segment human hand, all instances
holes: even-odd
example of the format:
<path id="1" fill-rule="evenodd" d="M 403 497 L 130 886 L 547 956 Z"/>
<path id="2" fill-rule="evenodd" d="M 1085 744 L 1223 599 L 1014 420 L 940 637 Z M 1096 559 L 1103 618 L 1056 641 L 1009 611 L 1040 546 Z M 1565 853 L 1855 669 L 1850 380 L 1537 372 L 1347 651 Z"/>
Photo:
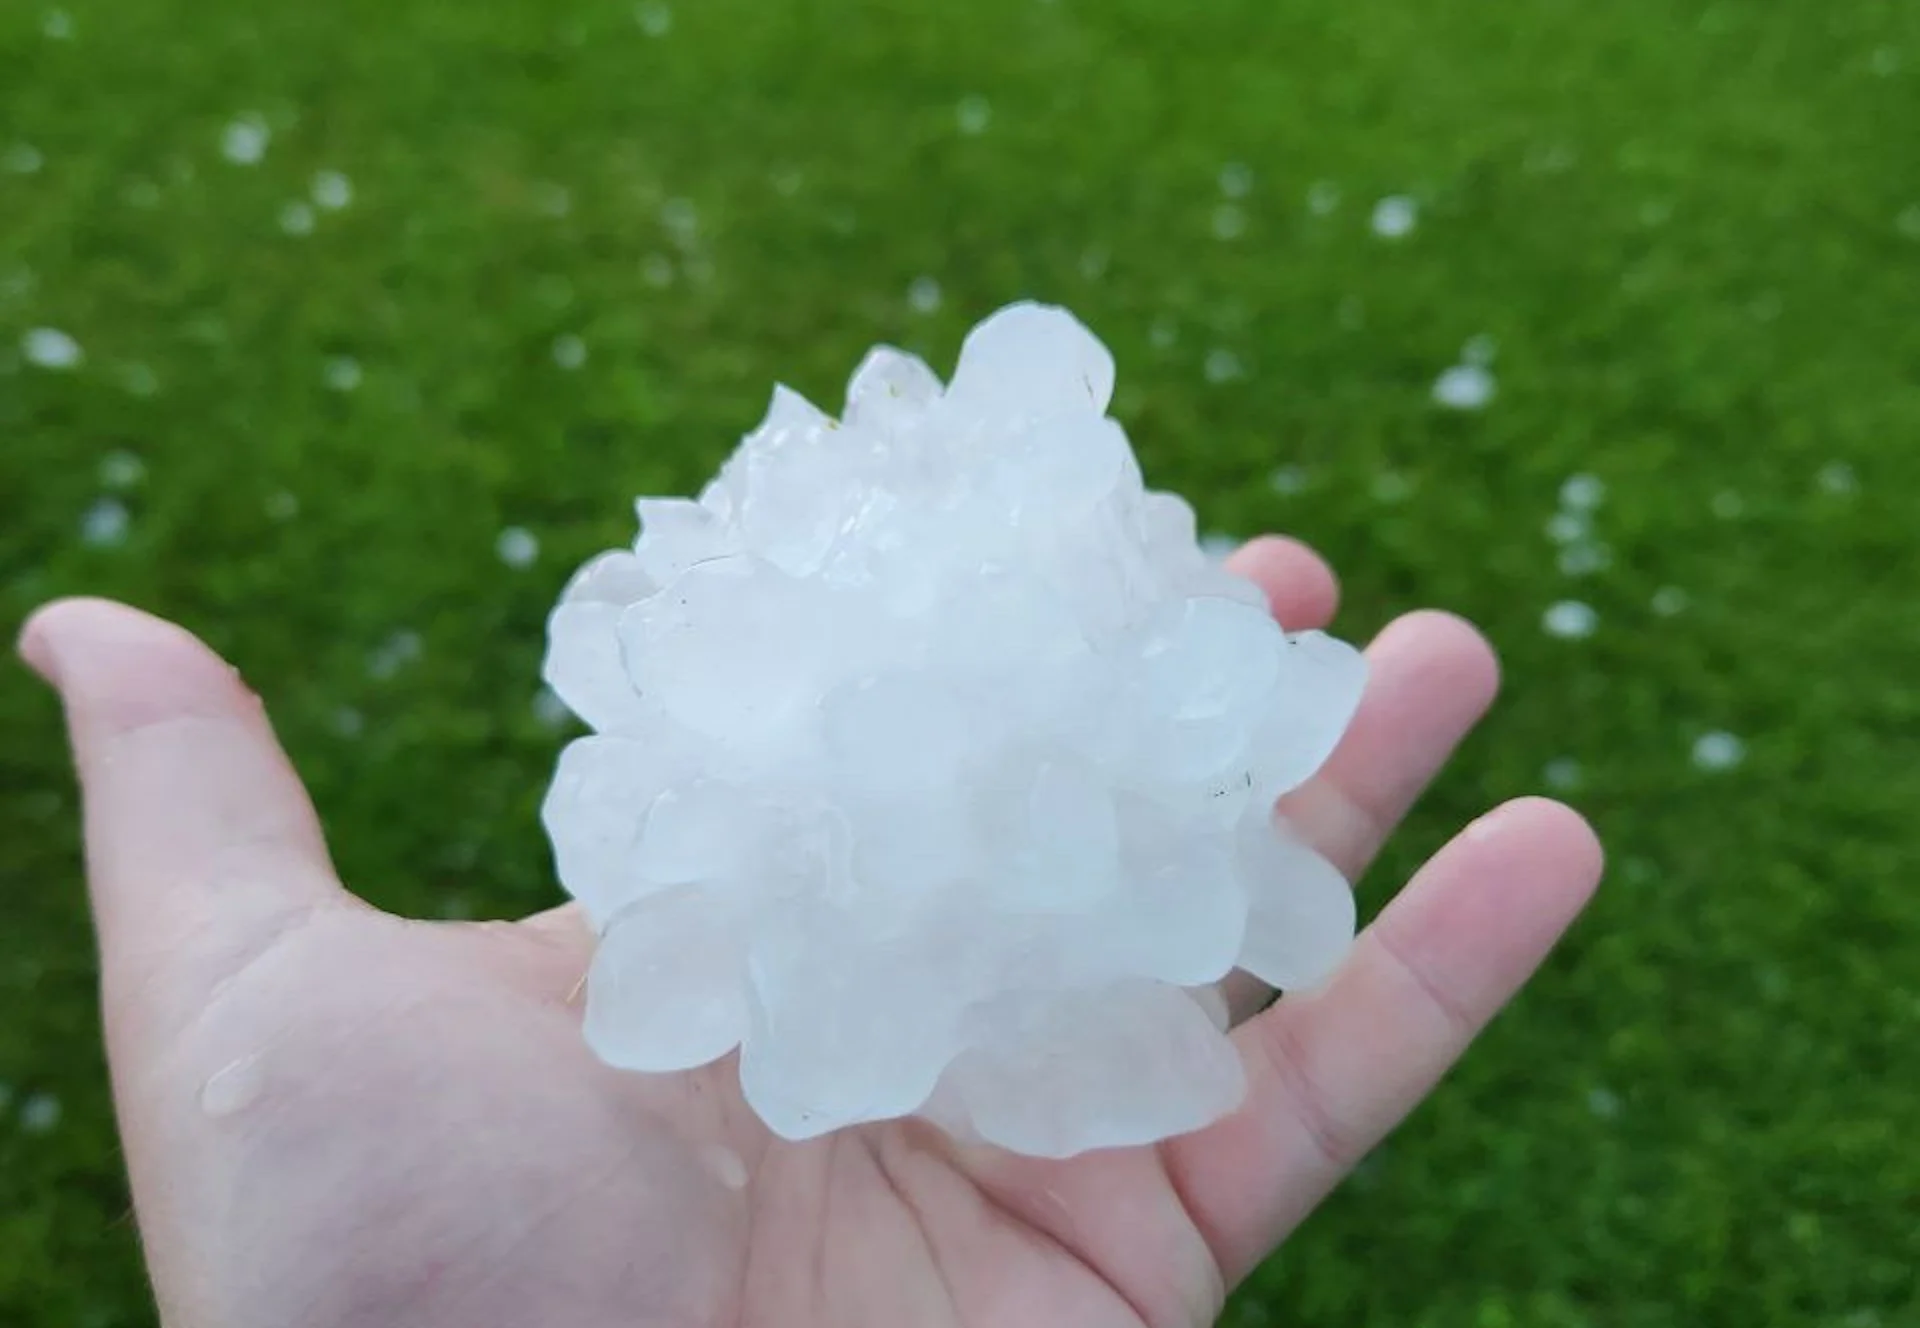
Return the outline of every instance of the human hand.
<path id="1" fill-rule="evenodd" d="M 644 1078 L 608 1070 L 584 1047 L 575 995 L 593 940 L 571 906 L 512 923 L 421 923 L 381 913 L 350 895 L 332 871 L 316 817 L 256 698 L 229 667 L 183 631 L 116 604 L 76 600 L 48 606 L 22 632 L 21 653 L 62 695 L 85 794 L 88 873 L 100 944 L 104 1018 L 119 1121 L 150 1272 L 169 1328 L 491 1328 L 763 1328 L 1110 1328 L 1209 1324 L 1225 1296 L 1424 1095 L 1533 970 L 1586 901 L 1601 874 L 1599 845 L 1576 813 L 1541 799 L 1508 804 L 1477 820 L 1430 860 L 1368 929 L 1330 982 L 1255 1013 L 1265 993 L 1233 989 L 1250 1092 L 1232 1118 L 1165 1144 L 1045 1162 L 952 1143 L 921 1122 L 885 1122 L 794 1145 L 770 1136 L 741 1101 L 730 1061 L 684 1076 Z M 1281 804 L 1287 818 L 1353 880 L 1493 697 L 1497 669 L 1486 643 L 1460 620 L 1425 612 L 1392 623 L 1371 646 L 1368 691 L 1346 740 L 1321 774 Z M 1322 626 L 1336 600 L 1332 574 L 1303 545 L 1267 538 L 1240 551 L 1235 568 L 1262 584 L 1288 629 Z"/>

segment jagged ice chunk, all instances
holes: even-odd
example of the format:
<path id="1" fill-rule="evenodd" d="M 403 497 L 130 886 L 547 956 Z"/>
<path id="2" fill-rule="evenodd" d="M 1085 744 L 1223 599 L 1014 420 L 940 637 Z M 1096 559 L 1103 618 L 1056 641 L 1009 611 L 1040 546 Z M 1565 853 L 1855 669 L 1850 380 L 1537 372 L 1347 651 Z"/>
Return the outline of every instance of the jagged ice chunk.
<path id="1" fill-rule="evenodd" d="M 1286 990 L 1315 985 L 1333 970 L 1353 936 L 1354 902 L 1339 872 L 1272 819 L 1273 800 L 1313 775 L 1346 730 L 1365 680 L 1360 654 L 1322 633 L 1283 633 L 1260 592 L 1205 557 L 1186 501 L 1146 489 L 1125 432 L 1107 416 L 1115 370 L 1106 348 L 1064 310 L 1023 303 L 998 312 L 968 335 L 951 386 L 916 357 L 882 346 L 860 362 L 838 422 L 785 388 L 698 499 L 642 498 L 638 540 L 582 567 L 551 616 L 544 678 L 593 732 L 564 751 L 543 809 L 561 880 L 601 933 L 587 993 L 586 1041 L 611 1066 L 658 1074 L 709 1064 L 737 1050 L 744 1098 L 776 1134 L 802 1139 L 861 1122 L 920 1114 L 958 1135 L 1048 1157 L 1149 1142 L 1204 1126 L 1235 1107 L 1244 1083 L 1215 984 L 1237 967 Z"/>

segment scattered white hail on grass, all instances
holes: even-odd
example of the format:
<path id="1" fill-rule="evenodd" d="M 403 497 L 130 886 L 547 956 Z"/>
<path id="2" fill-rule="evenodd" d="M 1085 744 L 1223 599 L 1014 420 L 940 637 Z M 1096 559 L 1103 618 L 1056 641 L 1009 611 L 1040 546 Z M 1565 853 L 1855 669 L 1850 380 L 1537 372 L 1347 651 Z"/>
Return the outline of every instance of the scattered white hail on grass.
<path id="1" fill-rule="evenodd" d="M 264 158 L 271 140 L 271 128 L 259 114 L 249 113 L 238 117 L 225 126 L 221 135 L 221 150 L 223 157 L 231 163 L 250 166 L 257 164 Z"/>
<path id="2" fill-rule="evenodd" d="M 1597 1087 L 1589 1091 L 1587 1099 L 1588 1108 L 1591 1114 L 1600 1119 L 1612 1119 L 1619 1114 L 1621 1107 L 1620 1099 L 1614 1092 L 1603 1087 Z"/>
<path id="3" fill-rule="evenodd" d="M 1496 380 L 1490 370 L 1479 364 L 1466 363 L 1452 366 L 1443 371 L 1434 382 L 1431 392 L 1434 402 L 1446 408 L 1458 411 L 1475 411 L 1483 409 L 1493 400 L 1497 390 Z"/>
<path id="4" fill-rule="evenodd" d="M 1604 481 L 1589 473 L 1578 473 L 1567 478 L 1562 484 L 1559 495 L 1562 506 L 1569 511 L 1587 513 L 1594 511 L 1604 502 L 1606 491 Z"/>
<path id="5" fill-rule="evenodd" d="M 1679 587 L 1665 586 L 1657 590 L 1652 598 L 1650 606 L 1655 614 L 1662 617 L 1674 617 L 1685 611 L 1689 602 L 1686 592 Z"/>
<path id="6" fill-rule="evenodd" d="M 1821 489 L 1828 493 L 1838 495 L 1850 495 L 1858 490 L 1858 477 L 1853 467 L 1845 461 L 1833 461 L 1824 465 L 1818 473 L 1818 482 Z"/>
<path id="7" fill-rule="evenodd" d="M 1410 234 L 1418 225 L 1419 211 L 1417 202 L 1409 196 L 1395 195 L 1380 199 L 1376 204 L 1371 216 L 1371 228 L 1376 235 L 1388 239 L 1400 239 Z"/>
<path id="8" fill-rule="evenodd" d="M 942 290 L 939 282 L 931 276 L 924 275 L 914 279 L 909 286 L 907 294 L 908 307 L 916 314 L 929 315 L 937 311 L 942 303 Z"/>
<path id="9" fill-rule="evenodd" d="M 1910 239 L 1920 240 L 1920 204 L 1913 204 L 1900 211 L 1896 220 L 1897 228 L 1902 235 Z"/>
<path id="10" fill-rule="evenodd" d="M 1277 467 L 1269 474 L 1269 486 L 1275 493 L 1283 495 L 1294 495 L 1304 490 L 1308 482 L 1308 474 L 1300 465 L 1288 463 Z"/>
<path id="11" fill-rule="evenodd" d="M 1713 515 L 1722 520 L 1735 520 L 1742 516 L 1746 509 L 1745 499 L 1735 490 L 1723 490 L 1716 493 L 1711 500 L 1710 507 Z"/>
<path id="12" fill-rule="evenodd" d="M 600 934 L 587 989 L 586 1039 L 606 1062 L 641 1073 L 685 1071 L 738 1051 L 745 1100 L 777 1134 L 804 1139 L 859 1122 L 920 1114 L 957 1136 L 1047 1157 L 1153 1141 L 1209 1124 L 1239 1104 L 1245 1083 L 1214 984 L 1238 966 L 1287 991 L 1316 985 L 1352 940 L 1354 898 L 1339 873 L 1271 819 L 1273 800 L 1316 770 L 1345 730 L 1365 681 L 1362 655 L 1321 633 L 1284 634 L 1259 588 L 1213 565 L 1184 500 L 1147 490 L 1124 430 L 1108 416 L 1115 368 L 1104 346 L 1063 310 L 1016 304 L 971 332 L 950 385 L 903 351 L 876 348 L 853 375 L 838 422 L 785 388 L 698 501 L 641 499 L 638 542 L 592 560 L 572 579 L 550 621 L 545 680 L 596 733 L 568 746 L 543 807 L 560 877 Z"/>
<path id="13" fill-rule="evenodd" d="M 92 547 L 116 547 L 124 542 L 130 528 L 130 514 L 125 505 L 117 498 L 103 497 L 94 502 L 83 515 L 81 523 L 81 537 L 83 542 Z"/>
<path id="14" fill-rule="evenodd" d="M 1583 783 L 1584 773 L 1578 759 L 1562 756 L 1549 761 L 1543 771 L 1543 780 L 1550 789 L 1563 792 L 1577 789 Z"/>
<path id="15" fill-rule="evenodd" d="M 1246 218 L 1243 208 L 1231 203 L 1221 203 L 1213 211 L 1211 229 L 1215 237 L 1222 240 L 1237 239 L 1246 232 Z"/>
<path id="16" fill-rule="evenodd" d="M 282 489 L 269 494 L 264 504 L 265 513 L 271 520 L 284 523 L 291 520 L 298 515 L 300 505 L 298 496 L 289 490 Z"/>
<path id="17" fill-rule="evenodd" d="M 64 1113 L 60 1100 L 51 1093 L 40 1092 L 29 1095 L 21 1101 L 19 1109 L 20 1128 L 31 1134 L 45 1134 L 57 1127 Z"/>
<path id="18" fill-rule="evenodd" d="M 0 167 L 13 174 L 26 175 L 37 173 L 42 167 L 44 160 L 40 151 L 32 144 L 20 142 L 10 146 L 4 154 L 0 156 Z"/>
<path id="19" fill-rule="evenodd" d="M 1217 182 L 1221 194 L 1228 199 L 1243 199 L 1251 192 L 1254 178 L 1252 168 L 1242 162 L 1231 162 L 1224 165 L 1219 172 Z"/>
<path id="20" fill-rule="evenodd" d="M 55 9 L 47 10 L 42 19 L 42 31 L 44 36 L 50 40 L 61 41 L 72 40 L 75 31 L 72 17 L 65 9 Z"/>
<path id="21" fill-rule="evenodd" d="M 553 341 L 550 353 L 556 366 L 567 371 L 574 371 L 583 367 L 588 358 L 588 349 L 583 339 L 576 334 L 562 334 Z"/>
<path id="22" fill-rule="evenodd" d="M 1692 757 L 1694 764 L 1704 770 L 1717 772 L 1731 769 L 1741 764 L 1745 755 L 1745 745 L 1738 736 L 1723 731 L 1711 731 L 1700 736 L 1693 745 Z"/>
<path id="23" fill-rule="evenodd" d="M 363 381 L 363 368 L 353 356 L 337 355 L 328 358 L 323 367 L 323 379 L 327 387 L 336 392 L 348 393 L 357 389 Z"/>
<path id="24" fill-rule="evenodd" d="M 956 108 L 956 122 L 960 133 L 969 136 L 977 136 L 985 132 L 990 124 L 992 116 L 991 106 L 986 98 L 977 94 L 969 94 L 961 99 Z"/>
<path id="25" fill-rule="evenodd" d="M 1591 636 L 1598 626 L 1598 614 L 1592 607 L 1580 601 L 1567 600 L 1553 603 L 1543 614 L 1543 627 L 1551 635 L 1564 639 L 1579 639 Z"/>
<path id="26" fill-rule="evenodd" d="M 1245 378 L 1245 368 L 1241 359 L 1234 351 L 1224 348 L 1216 348 L 1208 352 L 1203 368 L 1205 378 L 1209 383 L 1222 384 Z"/>
<path id="27" fill-rule="evenodd" d="M 509 568 L 522 569 L 530 566 L 538 559 L 540 546 L 538 539 L 532 532 L 523 527 L 510 526 L 501 530 L 496 540 L 496 554 Z"/>
<path id="28" fill-rule="evenodd" d="M 279 212 L 278 223 L 284 233 L 297 237 L 309 235 L 315 230 L 316 220 L 313 208 L 303 200 L 292 200 L 283 205 Z"/>
<path id="29" fill-rule="evenodd" d="M 1339 186 L 1330 181 L 1320 180 L 1310 186 L 1307 197 L 1309 211 L 1317 216 L 1325 216 L 1331 214 L 1339 205 L 1342 195 Z"/>
<path id="30" fill-rule="evenodd" d="M 326 211 L 339 211 L 351 205 L 354 195 L 352 183 L 348 176 L 338 170 L 322 170 L 313 176 L 310 185 L 311 198 L 315 205 Z"/>
<path id="31" fill-rule="evenodd" d="M 75 369 L 85 360 L 84 351 L 76 339 L 66 332 L 53 328 L 41 327 L 28 330 L 21 339 L 21 354 L 27 362 L 41 369 L 58 371 Z"/>
<path id="32" fill-rule="evenodd" d="M 1462 364 L 1482 366 L 1490 366 L 1496 358 L 1498 347 L 1496 340 L 1489 334 L 1481 333 L 1470 338 L 1462 348 L 1460 356 Z"/>
<path id="33" fill-rule="evenodd" d="M 101 484 L 106 488 L 118 491 L 124 491 L 140 486 L 146 475 L 146 466 L 142 459 L 130 451 L 122 449 L 110 452 L 101 459 L 98 472 Z"/>
<path id="34" fill-rule="evenodd" d="M 673 24 L 673 15 L 670 7 L 661 0 L 646 0 L 635 7 L 635 18 L 642 32 L 649 37 L 660 38 L 669 34 Z"/>

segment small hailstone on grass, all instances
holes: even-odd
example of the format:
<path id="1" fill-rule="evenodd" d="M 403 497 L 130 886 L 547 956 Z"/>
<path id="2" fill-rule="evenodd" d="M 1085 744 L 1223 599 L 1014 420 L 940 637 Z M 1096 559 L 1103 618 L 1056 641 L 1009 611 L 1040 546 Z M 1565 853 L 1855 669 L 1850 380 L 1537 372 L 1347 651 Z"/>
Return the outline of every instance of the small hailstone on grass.
<path id="1" fill-rule="evenodd" d="M 1665 586 L 1656 591 L 1650 602 L 1650 606 L 1655 614 L 1662 617 L 1673 617 L 1683 612 L 1689 604 L 1689 598 L 1685 591 L 1677 587 Z"/>
<path id="2" fill-rule="evenodd" d="M 40 170 L 43 164 L 43 156 L 37 148 L 30 144 L 22 142 L 10 146 L 4 154 L 0 156 L 0 166 L 10 173 L 22 175 L 34 174 Z"/>
<path id="3" fill-rule="evenodd" d="M 1589 1110 L 1596 1118 L 1611 1119 L 1617 1116 L 1621 1108 L 1621 1102 L 1616 1094 L 1604 1087 L 1597 1087 L 1589 1091 L 1587 1101 Z"/>
<path id="4" fill-rule="evenodd" d="M 1593 474 L 1577 473 L 1564 481 L 1559 492 L 1560 502 L 1565 509 L 1574 512 L 1590 512 L 1596 509 L 1605 501 L 1605 483 Z"/>
<path id="5" fill-rule="evenodd" d="M 1598 626 L 1598 614 L 1591 606 L 1579 601 L 1568 600 L 1557 602 L 1550 606 L 1543 615 L 1543 627 L 1549 634 L 1562 639 L 1581 639 L 1591 636 Z"/>
<path id="6" fill-rule="evenodd" d="M 1245 164 L 1238 162 L 1230 162 L 1222 167 L 1218 176 L 1218 186 L 1222 195 L 1229 199 L 1243 199 L 1250 193 L 1253 182 L 1253 170 Z"/>
<path id="7" fill-rule="evenodd" d="M 975 94 L 970 94 L 960 100 L 956 109 L 956 124 L 961 133 L 970 136 L 983 134 L 990 125 L 992 113 L 990 105 L 985 97 Z"/>
<path id="8" fill-rule="evenodd" d="M 411 629 L 398 629 L 368 655 L 367 669 L 370 676 L 382 680 L 395 676 L 402 668 L 418 659 L 423 649 L 423 643 L 419 633 Z"/>
<path id="9" fill-rule="evenodd" d="M 234 164 L 251 166 L 259 163 L 264 157 L 271 140 L 271 129 L 263 118 L 256 114 L 248 114 L 236 118 L 224 127 L 221 137 L 221 151 L 224 158 Z"/>
<path id="10" fill-rule="evenodd" d="M 1574 510 L 1562 510 L 1556 512 L 1548 521 L 1546 529 L 1549 538 L 1557 544 L 1568 545 L 1585 540 L 1590 533 L 1591 527 L 1590 519 L 1585 512 Z"/>
<path id="11" fill-rule="evenodd" d="M 697 208 L 690 200 L 678 197 L 669 199 L 660 206 L 659 215 L 662 227 L 678 246 L 684 249 L 692 246 L 699 239 L 699 220 Z"/>
<path id="12" fill-rule="evenodd" d="M 130 525 L 130 515 L 125 505 L 116 498 L 102 497 L 91 505 L 82 517 L 81 536 L 84 543 L 93 547 L 116 547 L 125 541 Z"/>
<path id="13" fill-rule="evenodd" d="M 1476 411 L 1482 409 L 1492 401 L 1496 393 L 1496 382 L 1491 372 L 1480 364 L 1460 364 L 1447 368 L 1434 382 L 1431 393 L 1435 403 L 1449 409 L 1460 411 Z"/>
<path id="14" fill-rule="evenodd" d="M 1245 376 L 1244 364 L 1235 352 L 1224 348 L 1216 348 L 1208 353 L 1203 368 L 1205 378 L 1211 383 L 1222 384 L 1240 379 Z"/>
<path id="15" fill-rule="evenodd" d="M 551 353 L 554 363 L 563 370 L 572 371 L 577 370 L 584 365 L 588 357 L 588 350 L 582 338 L 573 334 L 563 334 L 555 339 L 551 348 Z"/>
<path id="16" fill-rule="evenodd" d="M 1385 470 L 1375 476 L 1372 487 L 1372 495 L 1375 500 L 1384 504 L 1397 504 L 1409 497 L 1412 491 L 1412 483 L 1401 473 L 1391 470 Z"/>
<path id="17" fill-rule="evenodd" d="M 1371 218 L 1371 226 L 1374 233 L 1382 238 L 1397 239 L 1405 237 L 1416 228 L 1418 221 L 1418 204 L 1414 199 L 1401 195 L 1384 197 L 1376 203 Z"/>
<path id="18" fill-rule="evenodd" d="M 522 527 L 511 526 L 501 530 L 496 540 L 496 552 L 501 561 L 510 568 L 521 569 L 531 566 L 539 556 L 539 540 L 533 533 Z"/>
<path id="19" fill-rule="evenodd" d="M 1229 203 L 1222 203 L 1214 209 L 1211 226 L 1215 237 L 1222 240 L 1230 240 L 1238 238 L 1243 235 L 1246 229 L 1246 219 L 1244 211 L 1239 206 Z"/>
<path id="20" fill-rule="evenodd" d="M 100 482 L 106 488 L 123 491 L 136 487 L 145 479 L 146 467 L 140 457 L 126 450 L 116 450 L 103 457 L 99 467 Z"/>
<path id="21" fill-rule="evenodd" d="M 1849 495 L 1857 491 L 1858 479 L 1853 467 L 1845 461 L 1834 461 L 1823 466 L 1817 475 L 1819 486 L 1827 493 L 1838 495 Z"/>
<path id="22" fill-rule="evenodd" d="M 59 1124 L 63 1114 L 62 1104 L 58 1098 L 49 1093 L 35 1093 L 22 1100 L 19 1109 L 20 1127 L 29 1134 L 42 1134 L 50 1132 Z"/>
<path id="23" fill-rule="evenodd" d="M 312 207 L 304 201 L 295 200 L 287 203 L 280 210 L 278 221 L 281 230 L 288 235 L 299 237 L 311 234 L 315 228 L 316 220 Z"/>
<path id="24" fill-rule="evenodd" d="M 353 200 L 353 188 L 350 179 L 343 173 L 333 170 L 323 170 L 313 176 L 310 189 L 313 202 L 323 210 L 336 211 L 349 207 Z"/>
<path id="25" fill-rule="evenodd" d="M 1543 771 L 1543 779 L 1550 789 L 1563 792 L 1576 789 L 1583 783 L 1583 771 L 1578 761 L 1571 757 L 1559 757 L 1548 762 Z"/>
<path id="26" fill-rule="evenodd" d="M 286 522 L 298 515 L 300 503 L 297 495 L 287 490 L 278 490 L 268 496 L 263 507 L 268 518 L 277 522 Z"/>
<path id="27" fill-rule="evenodd" d="M 1716 772 L 1734 768 L 1744 760 L 1745 746 L 1741 739 L 1730 733 L 1722 731 L 1713 731 L 1701 735 L 1694 744 L 1692 754 L 1693 763 L 1701 769 Z"/>
<path id="28" fill-rule="evenodd" d="M 1497 343 L 1493 337 L 1487 334 L 1477 334 L 1466 342 L 1461 351 L 1461 362 L 1468 365 L 1489 366 L 1494 362 L 1497 354 Z"/>
<path id="29" fill-rule="evenodd" d="M 838 422 L 786 388 L 697 500 L 642 498 L 639 539 L 580 568 L 550 619 L 544 680 L 596 732 L 567 746 L 542 809 L 561 879 L 600 935 L 586 991 L 585 1038 L 601 1059 L 632 1072 L 680 1072 L 734 1053 L 746 1103 L 781 1137 L 809 1138 L 860 1122 L 918 1115 L 957 1135 L 1044 1157 L 1155 1141 L 1215 1122 L 1241 1102 L 1244 1074 L 1209 988 L 1237 967 L 1287 991 L 1316 986 L 1352 941 L 1354 897 L 1335 869 L 1271 819 L 1273 800 L 1317 770 L 1349 724 L 1365 679 L 1363 656 L 1327 635 L 1281 630 L 1261 590 L 1208 559 L 1186 501 L 1147 489 L 1124 429 L 1108 416 L 1115 366 L 1105 347 L 1065 311 L 1023 303 L 998 312 L 969 334 L 950 384 L 905 352 L 878 347 L 853 374 Z"/>
<path id="30" fill-rule="evenodd" d="M 1557 565 L 1562 574 L 1571 577 L 1589 576 L 1605 570 L 1611 565 L 1612 557 L 1610 549 L 1605 545 L 1596 541 L 1584 540 L 1563 546 L 1557 557 Z"/>
<path id="31" fill-rule="evenodd" d="M 49 40 L 64 41 L 72 39 L 74 32 L 74 25 L 71 15 L 63 9 L 52 9 L 45 13 L 42 20 L 42 33 Z"/>
<path id="32" fill-rule="evenodd" d="M 647 36 L 657 38 L 664 37 L 671 31 L 673 20 L 672 12 L 669 6 L 661 0 L 646 0 L 635 8 L 635 18 L 642 32 Z"/>
<path id="33" fill-rule="evenodd" d="M 24 334 L 21 341 L 21 354 L 28 363 L 42 369 L 59 371 L 75 369 L 85 360 L 84 352 L 77 340 L 67 333 L 58 329 L 42 327 L 31 329 Z"/>
<path id="34" fill-rule="evenodd" d="M 323 378 L 327 387 L 336 392 L 347 393 L 357 390 L 363 379 L 363 371 L 359 362 L 351 356 L 339 355 L 329 357 L 323 368 Z"/>
<path id="35" fill-rule="evenodd" d="M 1301 492 L 1307 485 L 1308 477 L 1304 468 L 1296 464 L 1284 464 L 1274 469 L 1269 476 L 1269 486 L 1275 493 L 1289 496 Z"/>
<path id="36" fill-rule="evenodd" d="M 917 314 L 928 315 L 938 310 L 942 301 L 942 291 L 939 282 L 931 276 L 920 276 L 910 283 L 907 294 L 908 307 Z"/>
<path id="37" fill-rule="evenodd" d="M 1920 240 L 1920 204 L 1913 204 L 1900 211 L 1896 220 L 1897 229 L 1906 238 Z"/>

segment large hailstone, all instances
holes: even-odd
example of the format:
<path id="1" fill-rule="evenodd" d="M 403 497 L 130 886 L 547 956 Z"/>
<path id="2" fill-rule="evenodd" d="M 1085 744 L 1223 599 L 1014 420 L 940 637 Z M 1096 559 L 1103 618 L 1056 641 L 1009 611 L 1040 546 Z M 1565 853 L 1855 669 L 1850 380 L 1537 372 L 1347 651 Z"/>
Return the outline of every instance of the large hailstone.
<path id="1" fill-rule="evenodd" d="M 1203 1126 L 1234 1109 L 1245 1085 L 1211 985 L 1238 967 L 1283 990 L 1317 984 L 1351 942 L 1355 906 L 1339 873 L 1271 820 L 1272 802 L 1319 768 L 1350 721 L 1364 682 L 1359 653 L 1321 633 L 1283 633 L 1258 588 L 1209 563 L 1184 500 L 1146 489 L 1124 431 L 1106 415 L 1115 369 L 1104 346 L 1065 311 L 1023 303 L 997 312 L 969 335 L 950 386 L 910 354 L 876 348 L 854 373 L 839 422 L 786 389 L 697 500 L 641 499 L 637 544 L 596 557 L 576 575 L 551 619 L 546 681 L 595 732 L 566 748 L 543 810 L 561 878 L 601 936 L 589 979 L 584 1036 L 601 1059 L 634 1072 L 681 1072 L 738 1052 L 743 1096 L 774 1133 L 798 1140 L 862 1122 L 919 1114 L 959 1135 L 1046 1157 L 1154 1141 Z"/>

